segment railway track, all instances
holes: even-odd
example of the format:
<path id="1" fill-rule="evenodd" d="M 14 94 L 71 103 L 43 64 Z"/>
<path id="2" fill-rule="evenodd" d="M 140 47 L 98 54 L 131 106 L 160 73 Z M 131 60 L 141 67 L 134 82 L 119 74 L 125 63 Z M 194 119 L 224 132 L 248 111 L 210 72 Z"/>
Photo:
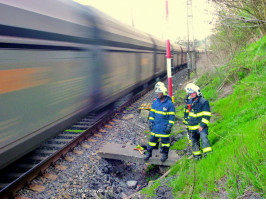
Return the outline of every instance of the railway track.
<path id="1" fill-rule="evenodd" d="M 87 139 L 91 136 L 96 132 L 100 130 L 100 128 L 109 123 L 116 114 L 120 112 L 138 99 L 145 94 L 150 90 L 153 89 L 153 85 L 152 85 L 135 95 L 133 98 L 125 97 L 120 101 L 118 106 L 111 112 L 107 110 L 98 111 L 97 113 L 92 113 L 79 121 L 69 128 L 55 137 L 47 141 L 42 145 L 35 150 L 4 169 L 0 171 L 0 198 L 14 198 L 17 191 L 21 189 L 25 184 L 30 186 L 30 182 L 36 177 L 41 174 L 44 174 L 44 172 L 49 166 L 54 165 L 58 159 L 63 158 L 69 151 L 73 151 L 73 149 L 83 141 Z"/>

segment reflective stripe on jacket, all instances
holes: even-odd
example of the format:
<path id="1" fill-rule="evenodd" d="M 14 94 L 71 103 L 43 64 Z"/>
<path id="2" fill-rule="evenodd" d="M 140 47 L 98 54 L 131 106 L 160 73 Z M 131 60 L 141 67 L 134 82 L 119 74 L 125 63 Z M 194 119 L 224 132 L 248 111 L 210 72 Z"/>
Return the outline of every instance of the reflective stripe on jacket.
<path id="1" fill-rule="evenodd" d="M 174 125 L 175 115 L 175 108 L 170 97 L 166 96 L 163 102 L 160 102 L 160 99 L 156 99 L 153 103 L 150 112 L 149 123 L 154 123 L 153 128 L 151 132 L 156 135 L 165 134 L 166 134 L 166 128 L 168 125 L 172 127 Z"/>
<path id="2" fill-rule="evenodd" d="M 195 101 L 192 101 L 191 110 L 188 114 L 188 126 L 189 130 L 196 130 L 200 127 L 205 128 L 208 126 L 210 120 L 211 114 L 209 103 L 206 99 L 202 97 L 197 97 L 199 98 Z"/>

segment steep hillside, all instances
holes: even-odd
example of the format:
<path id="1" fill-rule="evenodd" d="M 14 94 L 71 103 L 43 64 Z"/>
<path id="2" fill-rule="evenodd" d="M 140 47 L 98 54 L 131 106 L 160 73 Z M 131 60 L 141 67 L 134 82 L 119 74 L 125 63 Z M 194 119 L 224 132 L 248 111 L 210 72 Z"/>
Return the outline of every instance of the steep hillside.
<path id="1" fill-rule="evenodd" d="M 199 161 L 193 159 L 189 159 L 186 155 L 172 167 L 170 174 L 166 180 L 162 181 L 157 181 L 149 188 L 144 189 L 143 193 L 152 198 L 156 198 L 156 193 L 160 187 L 170 187 L 172 190 L 172 196 L 176 198 L 265 198 L 265 179 L 266 173 L 265 164 L 265 151 L 266 147 L 265 142 L 265 127 L 266 123 L 265 110 L 265 94 L 266 90 L 265 86 L 266 66 L 266 36 L 264 37 L 241 52 L 228 64 L 219 68 L 213 73 L 208 73 L 199 78 L 196 83 L 201 87 L 204 95 L 210 102 L 213 115 L 209 130 L 209 139 L 213 149 L 213 153 Z M 179 150 L 185 147 L 187 142 L 186 137 L 176 142 L 171 148 Z M 177 110 L 178 119 L 181 120 L 184 104 L 181 103 Z M 184 91 L 177 91 L 176 96 L 177 100 L 184 97 Z"/>

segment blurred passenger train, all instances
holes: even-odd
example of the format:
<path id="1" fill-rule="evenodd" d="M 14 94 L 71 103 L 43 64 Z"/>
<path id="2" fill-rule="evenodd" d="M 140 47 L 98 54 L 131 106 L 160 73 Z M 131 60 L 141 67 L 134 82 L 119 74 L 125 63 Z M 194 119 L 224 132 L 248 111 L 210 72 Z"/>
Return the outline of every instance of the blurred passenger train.
<path id="1" fill-rule="evenodd" d="M 117 99 L 141 86 L 154 80 L 166 74 L 165 42 L 120 23 L 94 8 L 80 5 L 74 2 L 65 0 L 0 0 L 0 169 L 6 166 L 35 148 L 45 140 L 52 137 L 56 132 L 64 130 L 70 123 L 91 111 L 112 103 Z M 176 45 L 172 45 L 173 67 L 186 67 L 186 49 Z"/>

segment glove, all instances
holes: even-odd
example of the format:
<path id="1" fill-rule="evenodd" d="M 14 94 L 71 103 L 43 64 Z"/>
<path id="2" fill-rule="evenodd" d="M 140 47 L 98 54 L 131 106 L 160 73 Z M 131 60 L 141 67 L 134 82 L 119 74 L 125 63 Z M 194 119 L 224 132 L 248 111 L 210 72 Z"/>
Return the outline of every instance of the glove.
<path id="1" fill-rule="evenodd" d="M 149 127 L 150 131 L 152 131 L 154 123 L 153 125 L 152 121 L 150 124 L 149 122 Z"/>
<path id="2" fill-rule="evenodd" d="M 171 128 L 172 128 L 169 124 L 166 129 L 166 133 L 169 134 L 171 133 Z"/>

